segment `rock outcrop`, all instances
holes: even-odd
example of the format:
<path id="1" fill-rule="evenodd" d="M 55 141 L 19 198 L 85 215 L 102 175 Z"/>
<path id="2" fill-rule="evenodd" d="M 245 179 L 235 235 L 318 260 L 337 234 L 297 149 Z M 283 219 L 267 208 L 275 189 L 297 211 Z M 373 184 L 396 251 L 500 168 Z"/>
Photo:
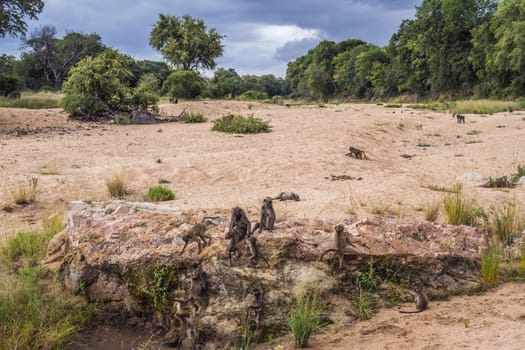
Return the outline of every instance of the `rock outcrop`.
<path id="1" fill-rule="evenodd" d="M 65 287 L 75 293 L 83 293 L 91 300 L 103 303 L 127 318 L 130 324 L 168 330 L 170 326 L 181 327 L 174 319 L 171 305 L 174 298 L 185 298 L 188 294 L 188 275 L 196 261 L 208 275 L 207 307 L 199 317 L 199 341 L 220 346 L 238 344 L 242 322 L 247 312 L 252 319 L 253 288 L 263 288 L 265 307 L 262 324 L 255 337 L 280 334 L 286 329 L 286 315 L 297 293 L 302 290 L 316 290 L 322 297 L 325 321 L 348 325 L 359 317 L 355 301 L 360 289 L 366 289 L 376 306 L 409 300 L 409 289 L 416 285 L 424 288 L 430 296 L 435 298 L 479 289 L 481 285 L 479 269 L 480 253 L 487 243 L 487 233 L 481 229 L 465 226 L 440 225 L 424 222 L 377 218 L 343 222 L 352 242 L 345 254 L 343 268 L 339 270 L 337 257 L 330 253 L 320 261 L 323 252 L 332 247 L 334 222 L 320 220 L 299 222 L 291 220 L 277 223 L 273 232 L 257 233 L 257 242 L 261 252 L 271 262 L 269 269 L 261 259 L 257 267 L 249 267 L 249 254 L 243 241 L 239 245 L 242 255 L 229 264 L 225 234 L 230 214 L 228 210 L 204 211 L 187 211 L 146 203 L 115 201 L 106 204 L 71 202 L 68 223 L 64 231 L 54 237 L 49 245 L 46 262 L 49 267 L 58 270 Z M 211 244 L 197 254 L 197 244 L 189 244 L 183 255 L 179 255 L 184 243 L 180 234 L 206 216 L 214 216 L 206 232 L 212 236 Z"/>

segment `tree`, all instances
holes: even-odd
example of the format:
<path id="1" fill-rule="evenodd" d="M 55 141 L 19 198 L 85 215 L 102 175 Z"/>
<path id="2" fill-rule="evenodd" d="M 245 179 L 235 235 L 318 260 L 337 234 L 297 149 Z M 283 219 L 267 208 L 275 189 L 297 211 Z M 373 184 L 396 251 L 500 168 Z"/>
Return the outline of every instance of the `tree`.
<path id="1" fill-rule="evenodd" d="M 205 87 L 205 83 L 202 77 L 198 73 L 198 72 L 186 70 L 174 70 L 168 77 L 164 83 L 163 88 L 164 91 L 167 91 L 168 95 L 173 98 L 177 98 L 194 99 L 200 95 L 203 91 Z"/>
<path id="2" fill-rule="evenodd" d="M 9 35 L 9 36 L 14 37 L 25 34 L 27 26 L 24 20 L 25 16 L 31 19 L 37 19 L 37 15 L 43 10 L 44 4 L 43 0 L 2 0 L 0 3 L 0 37 L 4 38 Z"/>
<path id="3" fill-rule="evenodd" d="M 216 70 L 212 79 L 210 79 L 208 86 L 211 97 L 218 98 L 231 97 L 235 97 L 239 95 L 243 92 L 243 83 L 241 78 L 238 74 L 234 69 L 228 69 L 220 68 Z"/>
<path id="4" fill-rule="evenodd" d="M 214 69 L 216 65 L 215 58 L 222 56 L 223 48 L 221 41 L 225 36 L 218 34 L 214 28 L 207 30 L 202 19 L 195 19 L 189 15 L 185 15 L 180 18 L 176 16 L 169 16 L 160 14 L 159 19 L 150 34 L 150 45 L 162 54 L 166 60 L 170 62 L 176 67 L 185 70 Z"/>
<path id="5" fill-rule="evenodd" d="M 129 79 L 132 73 L 130 69 L 131 63 L 131 58 L 123 55 L 112 49 L 107 49 L 95 57 L 88 56 L 80 61 L 76 66 L 71 69 L 68 77 L 63 86 L 63 91 L 66 95 L 64 99 L 64 107 L 65 111 L 91 117 L 98 115 L 112 115 L 114 111 L 123 110 L 128 109 L 130 92 Z"/>
<path id="6" fill-rule="evenodd" d="M 43 68 L 43 72 L 48 82 L 56 89 L 60 88 L 71 67 L 73 66 L 83 58 L 87 56 L 92 56 L 97 54 L 105 48 L 101 41 L 101 36 L 95 33 L 87 35 L 75 32 L 71 32 L 67 34 L 61 39 L 55 38 L 56 32 L 54 26 L 42 26 L 32 32 L 29 38 L 24 38 L 24 44 L 32 49 L 31 53 Z"/>

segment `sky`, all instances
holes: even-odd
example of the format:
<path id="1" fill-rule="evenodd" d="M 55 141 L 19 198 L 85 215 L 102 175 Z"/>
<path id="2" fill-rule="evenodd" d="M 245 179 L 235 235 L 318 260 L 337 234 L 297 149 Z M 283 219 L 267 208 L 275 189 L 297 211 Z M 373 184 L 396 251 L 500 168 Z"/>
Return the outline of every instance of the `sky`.
<path id="1" fill-rule="evenodd" d="M 37 28 L 44 25 L 53 25 L 56 29 L 58 38 L 72 31 L 88 34 L 97 32 L 102 38 L 102 42 L 137 60 L 162 60 L 162 56 L 149 46 L 149 35 L 160 14 L 179 16 L 187 15 L 202 19 L 208 28 L 215 28 L 219 34 L 227 36 L 223 39 L 224 50 L 223 56 L 217 59 L 217 68 L 234 68 L 239 75 L 252 74 L 256 75 L 271 74 L 280 77 L 285 77 L 287 63 L 305 54 L 322 40 L 342 41 L 348 39 L 358 39 L 381 46 L 386 45 L 404 19 L 412 19 L 422 0 L 196 0 L 45 0 L 45 6 L 37 21 L 28 21 L 28 35 Z M 0 54 L 10 54 L 18 58 L 22 51 L 20 38 L 0 38 Z"/>

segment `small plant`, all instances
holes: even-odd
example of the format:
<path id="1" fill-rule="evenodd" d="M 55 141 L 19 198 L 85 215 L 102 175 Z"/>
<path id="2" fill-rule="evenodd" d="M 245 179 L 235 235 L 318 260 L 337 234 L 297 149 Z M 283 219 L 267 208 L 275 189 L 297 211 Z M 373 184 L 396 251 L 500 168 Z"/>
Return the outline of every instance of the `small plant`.
<path id="1" fill-rule="evenodd" d="M 230 133 L 250 134 L 254 133 L 269 132 L 270 130 L 269 122 L 261 120 L 262 119 L 251 116 L 246 117 L 238 115 L 229 114 L 214 121 L 213 125 L 212 130 L 216 131 L 220 131 Z"/>
<path id="2" fill-rule="evenodd" d="M 481 207 L 478 207 L 473 200 L 469 200 L 464 197 L 459 185 L 457 184 L 458 192 L 453 194 L 445 195 L 443 199 L 444 208 L 448 223 L 454 225 L 474 225 L 478 224 L 479 220 L 482 219 L 486 220 L 486 215 Z"/>
<path id="3" fill-rule="evenodd" d="M 359 288 L 359 293 L 357 299 L 354 303 L 354 305 L 356 309 L 358 315 L 361 320 L 366 320 L 370 319 L 373 315 L 374 313 L 374 309 L 371 301 L 366 292 L 360 287 Z"/>
<path id="4" fill-rule="evenodd" d="M 148 296 L 152 305 L 154 309 L 162 314 L 167 314 L 170 309 L 169 301 L 170 301 L 169 295 L 170 289 L 170 285 L 173 281 L 174 277 L 166 268 L 162 267 L 158 267 L 153 270 L 153 275 L 151 280 L 148 284 L 148 286 L 143 289 L 144 294 Z"/>
<path id="5" fill-rule="evenodd" d="M 405 124 L 401 122 L 397 125 L 397 129 L 402 130 L 406 129 L 405 128 Z"/>
<path id="6" fill-rule="evenodd" d="M 511 244 L 514 238 L 520 235 L 524 226 L 522 216 L 520 212 L 518 204 L 516 200 L 507 202 L 501 209 L 492 208 L 491 227 L 492 232 L 502 243 L 507 245 Z"/>
<path id="7" fill-rule="evenodd" d="M 457 184 L 452 187 L 453 188 L 435 185 L 421 186 L 422 187 L 433 191 L 451 193 L 458 193 L 461 189 L 461 185 L 459 184 Z"/>
<path id="8" fill-rule="evenodd" d="M 507 176 L 503 175 L 505 176 L 495 177 L 489 177 L 488 181 L 487 182 L 484 186 L 484 187 L 493 188 L 511 188 L 515 186 L 517 184 L 512 180 L 515 178 Z"/>
<path id="9" fill-rule="evenodd" d="M 419 143 L 415 146 L 419 147 L 423 147 L 421 148 L 426 147 L 432 147 L 432 145 L 427 143 L 420 143 L 422 142 Z"/>
<path id="10" fill-rule="evenodd" d="M 203 123 L 207 121 L 207 118 L 201 113 L 197 113 L 189 112 L 191 113 L 186 113 L 180 118 L 181 122 L 186 123 Z"/>
<path id="11" fill-rule="evenodd" d="M 471 131 L 467 132 L 467 135 L 473 136 L 474 135 L 478 135 L 482 133 L 480 130 L 469 130 Z"/>
<path id="12" fill-rule="evenodd" d="M 60 173 L 57 168 L 54 164 L 43 164 L 43 165 L 39 167 L 39 169 L 35 172 L 41 175 L 59 175 Z"/>
<path id="13" fill-rule="evenodd" d="M 24 205 L 32 203 L 36 200 L 36 195 L 38 183 L 38 179 L 33 177 L 28 180 L 28 184 L 26 185 L 20 184 L 13 194 L 13 202 L 18 205 Z"/>
<path id="14" fill-rule="evenodd" d="M 388 103 L 384 105 L 384 107 L 389 108 L 401 108 L 402 106 L 402 104 L 398 103 Z"/>
<path id="15" fill-rule="evenodd" d="M 520 178 L 525 176 L 525 165 L 519 164 L 517 166 L 517 171 L 516 173 L 512 175 L 512 180 L 517 183 L 518 182 Z"/>
<path id="16" fill-rule="evenodd" d="M 158 183 L 161 184 L 169 184 L 170 182 L 171 181 L 162 178 L 160 179 L 159 179 Z"/>
<path id="17" fill-rule="evenodd" d="M 241 316 L 240 324 L 241 332 L 241 341 L 240 350 L 250 350 L 250 346 L 253 334 L 253 332 L 250 325 L 249 313 L 247 311 L 244 316 Z"/>
<path id="18" fill-rule="evenodd" d="M 162 163 L 162 159 L 159 157 L 156 158 L 156 163 L 161 164 Z"/>
<path id="19" fill-rule="evenodd" d="M 124 175 L 120 174 L 116 175 L 115 175 L 111 178 L 106 180 L 106 186 L 111 197 L 114 198 L 124 198 L 129 192 L 127 182 Z"/>
<path id="20" fill-rule="evenodd" d="M 432 222 L 436 222 L 439 216 L 440 208 L 440 203 L 436 201 L 437 202 L 427 203 L 427 204 L 423 206 L 423 212 L 425 220 Z"/>
<path id="21" fill-rule="evenodd" d="M 160 185 L 158 186 L 153 186 L 149 188 L 145 196 L 145 200 L 150 201 L 165 201 L 172 200 L 175 198 L 175 194 L 168 188 Z"/>
<path id="22" fill-rule="evenodd" d="M 311 333 L 318 329 L 320 325 L 320 320 L 321 310 L 318 292 L 305 292 L 300 293 L 296 296 L 296 300 L 290 311 L 288 318 L 288 324 L 294 339 L 295 347 L 300 348 L 306 347 Z"/>
<path id="23" fill-rule="evenodd" d="M 497 282 L 498 278 L 499 270 L 501 259 L 501 253 L 498 247 L 487 247 L 482 254 L 481 267 L 482 279 L 485 284 L 491 284 Z"/>

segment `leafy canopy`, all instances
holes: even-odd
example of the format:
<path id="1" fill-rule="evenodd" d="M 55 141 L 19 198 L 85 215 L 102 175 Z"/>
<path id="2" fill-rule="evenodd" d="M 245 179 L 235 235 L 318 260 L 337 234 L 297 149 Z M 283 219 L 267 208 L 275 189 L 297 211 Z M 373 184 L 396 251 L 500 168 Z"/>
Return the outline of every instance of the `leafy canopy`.
<path id="1" fill-rule="evenodd" d="M 25 16 L 31 19 L 37 19 L 37 15 L 43 10 L 44 4 L 43 0 L 2 0 L 0 3 L 0 38 L 4 38 L 8 36 L 14 37 L 25 34 L 27 26 L 24 20 Z"/>
<path id="2" fill-rule="evenodd" d="M 181 17 L 160 14 L 159 19 L 150 34 L 150 45 L 164 56 L 166 60 L 170 62 L 175 66 L 183 70 L 214 69 L 216 65 L 215 59 L 223 55 L 223 48 L 221 41 L 225 36 L 218 34 L 214 28 L 208 30 L 202 19 L 195 19 L 187 14 Z"/>

